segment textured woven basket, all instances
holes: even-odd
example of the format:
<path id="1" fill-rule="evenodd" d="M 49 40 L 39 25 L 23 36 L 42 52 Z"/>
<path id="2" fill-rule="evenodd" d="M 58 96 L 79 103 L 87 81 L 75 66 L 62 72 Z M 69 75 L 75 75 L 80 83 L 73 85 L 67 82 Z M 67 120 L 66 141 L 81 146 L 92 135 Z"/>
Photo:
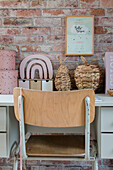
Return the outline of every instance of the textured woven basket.
<path id="1" fill-rule="evenodd" d="M 55 81 L 55 88 L 59 91 L 67 91 L 71 90 L 71 78 L 70 73 L 68 69 L 65 65 L 60 58 L 59 56 L 58 59 L 59 60 L 61 65 L 60 66 L 56 74 Z M 66 60 L 65 58 L 64 62 Z"/>
<path id="2" fill-rule="evenodd" d="M 74 74 L 75 83 L 78 89 L 92 89 L 96 90 L 100 87 L 102 74 L 101 75 L 101 70 L 99 66 L 95 64 L 89 64 L 84 57 L 81 57 L 82 61 L 86 64 L 84 65 L 80 65 L 75 69 Z"/>

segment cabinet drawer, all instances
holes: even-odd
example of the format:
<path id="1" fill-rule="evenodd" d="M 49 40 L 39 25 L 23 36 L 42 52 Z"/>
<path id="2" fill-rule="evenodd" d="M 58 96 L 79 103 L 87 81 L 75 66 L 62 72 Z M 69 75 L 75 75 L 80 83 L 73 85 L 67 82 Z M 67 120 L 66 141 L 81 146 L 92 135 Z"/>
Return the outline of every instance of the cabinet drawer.
<path id="1" fill-rule="evenodd" d="M 53 91 L 53 80 L 42 80 L 42 91 Z"/>
<path id="2" fill-rule="evenodd" d="M 6 131 L 6 107 L 0 107 L 0 132 L 3 131 L 1 132 Z"/>
<path id="3" fill-rule="evenodd" d="M 101 132 L 113 132 L 113 107 L 102 107 L 101 110 Z"/>
<path id="4" fill-rule="evenodd" d="M 103 158 L 112 159 L 113 159 L 113 134 L 101 134 L 101 158 L 105 159 Z"/>
<path id="5" fill-rule="evenodd" d="M 7 148 L 6 139 L 7 141 L 6 136 L 8 134 L 5 133 L 0 133 L 0 157 L 7 157 Z"/>

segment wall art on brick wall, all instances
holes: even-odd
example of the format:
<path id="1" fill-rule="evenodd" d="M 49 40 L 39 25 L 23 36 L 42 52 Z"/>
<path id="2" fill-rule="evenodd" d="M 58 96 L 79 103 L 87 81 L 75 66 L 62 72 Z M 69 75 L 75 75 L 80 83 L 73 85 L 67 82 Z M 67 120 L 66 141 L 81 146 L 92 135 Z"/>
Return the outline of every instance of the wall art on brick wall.
<path id="1" fill-rule="evenodd" d="M 93 55 L 94 53 L 94 17 L 93 15 L 89 15 L 87 16 L 66 16 L 65 21 L 65 53 L 67 55 Z"/>

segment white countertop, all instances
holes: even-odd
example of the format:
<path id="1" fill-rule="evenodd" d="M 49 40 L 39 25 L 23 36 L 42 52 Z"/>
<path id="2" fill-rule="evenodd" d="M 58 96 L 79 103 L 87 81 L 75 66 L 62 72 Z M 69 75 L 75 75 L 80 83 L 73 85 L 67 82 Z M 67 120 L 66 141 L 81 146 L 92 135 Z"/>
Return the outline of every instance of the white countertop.
<path id="1" fill-rule="evenodd" d="M 109 95 L 101 94 L 96 94 L 96 96 L 97 96 L 103 101 L 97 101 L 95 102 L 95 106 L 113 106 L 113 97 Z M 0 106 L 14 106 L 14 104 L 13 95 L 0 95 Z"/>
<path id="2" fill-rule="evenodd" d="M 14 106 L 13 94 L 12 96 L 12 94 L 10 95 L 0 95 L 0 106 Z"/>
<path id="3" fill-rule="evenodd" d="M 95 105 L 96 106 L 113 106 L 113 97 L 109 95 L 103 94 L 96 94 L 96 96 L 97 96 L 103 101 L 99 101 L 97 102 L 96 100 Z"/>

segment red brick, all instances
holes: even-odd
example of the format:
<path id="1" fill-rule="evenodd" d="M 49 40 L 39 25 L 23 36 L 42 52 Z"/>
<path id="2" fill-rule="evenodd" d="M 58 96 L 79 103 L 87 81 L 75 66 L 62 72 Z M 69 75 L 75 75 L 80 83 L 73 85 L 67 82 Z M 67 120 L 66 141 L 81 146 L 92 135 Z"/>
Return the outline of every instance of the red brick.
<path id="1" fill-rule="evenodd" d="M 63 36 L 47 36 L 46 41 L 46 43 L 64 43 L 65 41 L 65 37 Z"/>
<path id="2" fill-rule="evenodd" d="M 106 34 L 107 33 L 107 29 L 101 26 L 99 26 L 95 27 L 95 31 L 94 29 L 95 34 Z"/>
<path id="3" fill-rule="evenodd" d="M 101 16 L 105 16 L 105 10 L 100 8 L 98 9 L 93 8 L 89 9 L 74 9 L 73 11 L 73 15 L 88 15 Z"/>
<path id="4" fill-rule="evenodd" d="M 91 167 L 87 166 L 82 167 L 85 169 L 83 170 L 92 170 L 92 167 L 90 166 Z M 66 170 L 67 170 L 67 169 L 66 168 Z M 79 169 L 78 168 L 78 170 L 79 170 Z M 99 168 L 99 170 L 100 170 L 100 169 Z"/>
<path id="5" fill-rule="evenodd" d="M 53 70 L 58 70 L 58 69 L 60 65 L 61 64 L 57 61 L 58 62 L 52 62 Z"/>
<path id="6" fill-rule="evenodd" d="M 113 23 L 113 16 L 112 18 L 108 17 L 103 17 L 105 18 L 101 18 L 100 23 L 102 25 L 111 25 L 112 27 Z"/>
<path id="7" fill-rule="evenodd" d="M 64 31 L 65 33 L 64 27 L 54 27 L 53 29 L 53 33 L 52 31 L 53 35 L 64 35 Z"/>
<path id="8" fill-rule="evenodd" d="M 36 17 L 41 15 L 40 9 L 19 9 L 15 10 L 10 10 L 10 12 L 9 16 L 14 17 L 14 16 L 19 17 Z"/>
<path id="9" fill-rule="evenodd" d="M 62 18 L 61 23 L 61 24 L 64 28 L 65 24 L 65 18 Z"/>
<path id="10" fill-rule="evenodd" d="M 113 17 L 113 8 L 109 8 L 107 9 L 106 10 L 106 16 Z"/>
<path id="11" fill-rule="evenodd" d="M 27 166 L 29 164 L 30 165 L 34 165 L 32 164 L 36 165 L 40 164 L 40 161 L 36 160 L 27 160 Z"/>
<path id="12" fill-rule="evenodd" d="M 96 16 L 105 16 L 105 11 L 106 10 L 102 9 L 98 8 L 100 9 L 90 9 L 90 14 Z"/>
<path id="13" fill-rule="evenodd" d="M 15 26 L 31 26 L 32 24 L 32 19 L 28 18 L 24 19 L 26 18 L 5 18 L 4 21 L 4 25 Z"/>
<path id="14" fill-rule="evenodd" d="M 6 28 L 7 30 L 6 34 L 12 35 L 16 35 L 20 34 L 20 32 L 18 28 Z M 5 28 L 4 27 L 4 29 L 5 29 Z"/>
<path id="15" fill-rule="evenodd" d="M 13 42 L 13 38 L 8 36 L 0 36 L 0 44 L 11 44 Z"/>
<path id="16" fill-rule="evenodd" d="M 57 0 L 51 0 L 51 2 L 48 0 L 47 1 L 47 6 L 45 7 L 50 8 L 63 8 L 65 5 L 65 0 L 61 0 L 63 1 L 60 0 L 55 1 Z"/>
<path id="17" fill-rule="evenodd" d="M 113 170 L 113 167 L 105 166 L 101 166 L 100 165 L 99 170 Z"/>
<path id="18" fill-rule="evenodd" d="M 4 158 L 0 158 L 0 165 L 4 165 L 6 163 L 6 159 Z"/>
<path id="19" fill-rule="evenodd" d="M 64 52 L 65 50 L 65 45 L 64 44 L 60 44 L 58 45 L 54 45 L 53 48 L 53 52 Z"/>
<path id="20" fill-rule="evenodd" d="M 39 35 L 50 35 L 51 29 L 48 27 L 42 27 L 36 28 L 38 27 L 30 27 L 28 28 L 22 28 L 22 34 L 29 35 L 36 35 L 34 34 Z"/>
<path id="21" fill-rule="evenodd" d="M 105 52 L 113 52 L 113 45 L 111 44 L 107 44 L 105 47 Z"/>
<path id="22" fill-rule="evenodd" d="M 49 45 L 36 45 L 38 46 L 34 45 L 36 46 L 33 45 L 31 46 L 22 46 L 21 49 L 22 52 L 48 52 L 52 51 L 52 47 Z"/>
<path id="23" fill-rule="evenodd" d="M 2 20 L 0 18 L 0 26 L 2 26 Z"/>
<path id="24" fill-rule="evenodd" d="M 74 71 L 77 66 L 77 63 L 73 62 L 69 61 L 71 62 L 65 62 L 66 65 L 70 71 L 73 70 Z"/>
<path id="25" fill-rule="evenodd" d="M 89 161 L 72 161 L 73 166 L 74 165 L 78 165 L 76 166 L 81 165 L 79 166 L 83 165 L 87 165 L 86 166 L 93 164 Z"/>
<path id="26" fill-rule="evenodd" d="M 52 61 L 58 61 L 58 56 L 60 56 L 62 60 L 64 60 L 66 56 L 65 55 L 65 54 L 61 52 L 62 53 L 56 53 L 58 52 L 54 53 L 50 53 L 45 55 Z"/>
<path id="27" fill-rule="evenodd" d="M 39 18 L 35 19 L 35 25 L 40 26 L 61 26 L 61 18 Z"/>
<path id="28" fill-rule="evenodd" d="M 99 18 L 94 18 L 94 24 L 97 25 L 99 24 Z"/>
<path id="29" fill-rule="evenodd" d="M 11 158 L 6 159 L 6 164 L 8 164 L 13 165 L 14 163 L 14 158 L 13 157 Z"/>
<path id="30" fill-rule="evenodd" d="M 0 17 L 2 17 L 9 16 L 9 12 L 8 9 L 0 9 Z"/>
<path id="31" fill-rule="evenodd" d="M 113 34 L 113 27 L 109 26 L 106 26 L 103 28 L 107 30 L 107 34 Z"/>
<path id="32" fill-rule="evenodd" d="M 42 7 L 46 7 L 47 1 L 45 0 L 32 0 L 30 3 L 30 7 L 36 7 L 41 8 Z"/>
<path id="33" fill-rule="evenodd" d="M 47 0 L 47 6 L 45 7 L 50 8 L 73 8 L 78 7 L 78 3 L 77 0 L 72 1 L 74 0 L 61 0 L 63 1 L 59 0 L 55 1 L 56 0 L 51 0 L 51 4 L 49 0 Z"/>
<path id="34" fill-rule="evenodd" d="M 0 45 L 0 49 L 11 50 L 15 50 L 13 51 L 19 52 L 20 50 L 19 51 L 19 46 L 13 45 L 9 45 L 5 44 L 7 45 Z"/>
<path id="35" fill-rule="evenodd" d="M 0 35 L 16 35 L 20 33 L 19 29 L 17 28 L 0 28 Z"/>
<path id="36" fill-rule="evenodd" d="M 113 0 L 100 0 L 100 6 L 103 7 L 108 7 L 112 8 L 113 6 Z"/>
<path id="37" fill-rule="evenodd" d="M 4 0 L 2 1 L 0 1 L 0 8 L 27 8 L 28 6 L 29 5 L 27 0 L 23 1 L 14 0 L 16 1 L 12 0 L 7 0 L 9 1 Z"/>
<path id="38" fill-rule="evenodd" d="M 95 43 L 112 43 L 112 39 L 111 35 L 95 35 Z"/>
<path id="39" fill-rule="evenodd" d="M 70 9 L 43 9 L 42 14 L 42 16 L 47 17 L 51 16 L 52 17 L 56 16 L 57 17 L 62 16 L 60 17 L 67 15 L 71 15 L 72 13 Z"/>
<path id="40" fill-rule="evenodd" d="M 99 0 L 80 0 L 80 7 L 99 7 Z"/>
<path id="41" fill-rule="evenodd" d="M 60 165 L 65 164 L 63 165 L 69 164 L 72 162 L 70 161 L 51 161 L 53 160 L 49 161 L 43 161 L 42 159 L 41 164 L 44 165 L 57 165 L 62 164 Z M 54 64 L 55 64 L 55 63 L 54 62 Z"/>
<path id="42" fill-rule="evenodd" d="M 62 170 L 62 167 L 61 167 L 53 166 L 55 167 L 51 166 L 47 166 L 49 167 L 43 166 L 38 167 L 40 166 L 33 166 L 32 165 L 31 170 Z"/>
<path id="43" fill-rule="evenodd" d="M 44 37 L 42 36 L 26 36 L 28 37 L 24 36 L 15 36 L 14 39 L 14 43 L 19 44 L 31 44 L 36 43 L 34 44 L 40 43 L 40 44 L 44 43 Z"/>
<path id="44" fill-rule="evenodd" d="M 104 159 L 103 161 L 103 165 L 109 166 L 113 166 L 113 160 L 111 159 Z"/>
<path id="45" fill-rule="evenodd" d="M 14 169 L 10 166 L 2 166 L 1 168 L 0 166 L 0 170 L 12 170 Z"/>
<path id="46" fill-rule="evenodd" d="M 77 9 L 73 9 L 73 15 L 89 15 L 90 13 L 90 9 L 84 9 L 86 8 L 82 9 L 79 9 L 75 8 Z"/>
<path id="47" fill-rule="evenodd" d="M 100 44 L 98 46 L 97 43 L 94 47 L 94 49 L 95 53 L 99 53 L 104 51 L 104 46 Z"/>
<path id="48" fill-rule="evenodd" d="M 65 3 L 64 7 L 68 7 L 68 8 L 72 7 L 73 8 L 78 7 L 78 1 L 76 0 L 64 0 L 65 2 L 63 3 Z"/>

